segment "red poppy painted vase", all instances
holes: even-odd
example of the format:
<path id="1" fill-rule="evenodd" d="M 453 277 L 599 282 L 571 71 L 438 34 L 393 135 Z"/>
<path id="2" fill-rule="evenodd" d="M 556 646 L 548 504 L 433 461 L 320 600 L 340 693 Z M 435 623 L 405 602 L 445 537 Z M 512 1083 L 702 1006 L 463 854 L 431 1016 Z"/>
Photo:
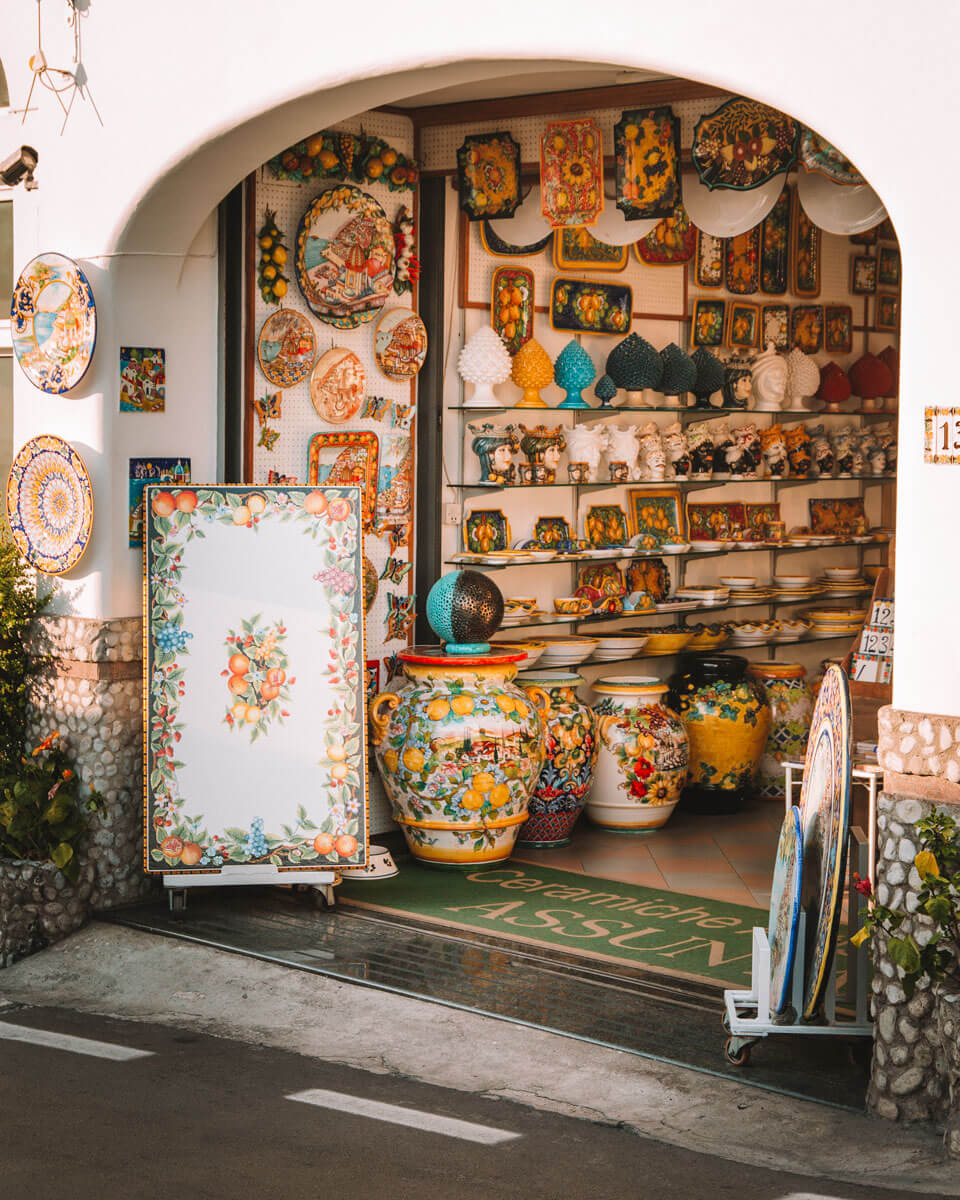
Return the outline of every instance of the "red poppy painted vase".
<path id="1" fill-rule="evenodd" d="M 518 678 L 519 685 L 535 699 L 534 689 L 546 691 L 551 706 L 545 720 L 545 762 L 529 804 L 528 819 L 520 829 L 517 842 L 540 848 L 563 846 L 570 842 L 571 833 L 584 807 L 594 776 L 598 752 L 597 721 L 592 708 L 579 699 L 575 689 L 585 681 L 577 673 L 560 670 L 542 670 L 522 673 Z"/>
<path id="2" fill-rule="evenodd" d="M 661 702 L 668 689 L 666 684 L 655 678 L 627 676 L 596 680 L 593 684 L 600 742 L 596 775 L 586 808 L 588 819 L 605 829 L 642 833 L 665 825 L 675 808 L 687 779 L 688 741 L 684 725 L 676 713 Z"/>

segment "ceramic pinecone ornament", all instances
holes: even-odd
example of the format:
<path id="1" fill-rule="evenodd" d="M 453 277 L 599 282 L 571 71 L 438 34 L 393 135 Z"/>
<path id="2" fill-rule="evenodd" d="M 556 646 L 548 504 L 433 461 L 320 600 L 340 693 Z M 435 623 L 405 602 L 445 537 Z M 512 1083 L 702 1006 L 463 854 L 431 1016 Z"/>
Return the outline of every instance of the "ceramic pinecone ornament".
<path id="1" fill-rule="evenodd" d="M 554 381 L 554 367 L 546 351 L 536 339 L 531 338 L 515 353 L 512 364 L 511 377 L 514 383 L 523 390 L 523 396 L 516 407 L 548 407 L 540 395 L 540 390 Z"/>
<path id="2" fill-rule="evenodd" d="M 696 371 L 694 384 L 691 389 L 695 395 L 698 407 L 709 407 L 709 400 L 712 395 L 723 388 L 725 374 L 724 365 L 706 347 L 699 347 L 691 357 Z"/>
<path id="3" fill-rule="evenodd" d="M 476 390 L 469 404 L 474 407 L 501 407 L 500 403 L 492 388 L 510 377 L 512 364 L 503 340 L 490 326 L 484 326 L 472 336 L 461 350 L 458 359 L 458 372 L 465 381 L 474 384 Z"/>
<path id="4" fill-rule="evenodd" d="M 787 356 L 787 407 L 791 409 L 803 408 L 802 401 L 815 395 L 820 383 L 820 373 L 813 358 L 805 354 L 796 346 Z"/>
<path id="5" fill-rule="evenodd" d="M 617 393 L 617 386 L 608 374 L 602 374 L 594 386 L 594 395 L 601 401 L 600 408 L 609 408 L 613 407 L 612 402 Z"/>
<path id="6" fill-rule="evenodd" d="M 627 391 L 626 404 L 638 406 L 643 403 L 642 391 L 656 389 L 660 385 L 663 373 L 663 360 L 651 344 L 633 332 L 613 348 L 606 361 L 606 372 L 617 386 Z"/>
<path id="7" fill-rule="evenodd" d="M 577 341 L 572 338 L 558 355 L 554 365 L 554 381 L 567 393 L 565 399 L 558 407 L 567 409 L 574 408 L 581 409 L 591 407 L 581 394 L 582 389 L 592 383 L 596 374 L 596 369 L 589 355 Z"/>
<path id="8" fill-rule="evenodd" d="M 674 343 L 670 343 L 660 354 L 663 366 L 659 389 L 664 396 L 677 397 L 693 388 L 696 378 L 696 367 L 691 358 Z"/>

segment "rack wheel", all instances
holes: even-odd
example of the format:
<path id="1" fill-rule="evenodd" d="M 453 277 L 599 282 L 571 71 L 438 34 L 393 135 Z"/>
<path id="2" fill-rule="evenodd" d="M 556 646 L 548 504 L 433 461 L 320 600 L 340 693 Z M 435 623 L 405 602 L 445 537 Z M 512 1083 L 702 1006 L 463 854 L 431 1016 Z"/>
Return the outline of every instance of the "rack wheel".
<path id="1" fill-rule="evenodd" d="M 746 1067 L 749 1062 L 752 1043 L 744 1043 L 738 1038 L 730 1037 L 726 1040 L 724 1049 L 725 1055 L 730 1064 L 739 1067 Z"/>
<path id="2" fill-rule="evenodd" d="M 314 885 L 313 890 L 313 899 L 314 907 L 318 909 L 331 910 L 335 907 L 336 900 L 334 887 L 331 885 Z"/>
<path id="3" fill-rule="evenodd" d="M 730 1034 L 730 1019 L 728 1013 L 725 1008 L 722 1018 L 722 1026 L 726 1033 Z"/>
<path id="4" fill-rule="evenodd" d="M 182 919 L 185 916 L 187 907 L 187 893 L 186 889 L 171 889 L 168 893 L 168 897 L 169 911 L 177 917 Z"/>

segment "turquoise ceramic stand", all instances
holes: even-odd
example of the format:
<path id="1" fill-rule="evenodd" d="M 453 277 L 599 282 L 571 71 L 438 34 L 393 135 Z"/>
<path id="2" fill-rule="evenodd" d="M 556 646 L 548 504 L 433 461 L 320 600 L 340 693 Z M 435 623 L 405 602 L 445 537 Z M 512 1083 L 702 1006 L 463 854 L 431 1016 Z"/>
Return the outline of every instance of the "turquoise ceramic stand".
<path id="1" fill-rule="evenodd" d="M 566 393 L 566 398 L 557 407 L 561 409 L 588 409 L 592 406 L 581 396 L 582 389 L 588 386 L 595 378 L 596 370 L 590 357 L 580 344 L 572 339 L 559 354 L 554 365 L 554 380 Z"/>

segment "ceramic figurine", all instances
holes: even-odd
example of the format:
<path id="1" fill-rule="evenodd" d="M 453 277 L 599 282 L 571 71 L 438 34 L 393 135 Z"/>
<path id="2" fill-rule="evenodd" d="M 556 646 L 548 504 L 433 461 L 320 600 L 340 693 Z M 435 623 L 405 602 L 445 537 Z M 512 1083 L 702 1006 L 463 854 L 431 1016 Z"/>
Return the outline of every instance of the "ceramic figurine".
<path id="1" fill-rule="evenodd" d="M 701 346 L 690 357 L 697 371 L 692 389 L 695 399 L 694 407 L 708 409 L 716 407 L 710 403 L 710 398 L 723 388 L 725 374 L 724 365 L 706 347 Z"/>
<path id="2" fill-rule="evenodd" d="M 812 356 L 806 354 L 795 346 L 786 357 L 787 375 L 786 393 L 787 407 L 791 409 L 803 409 L 803 401 L 811 397 L 817 392 L 820 382 L 820 373 Z"/>
<path id="3" fill-rule="evenodd" d="M 897 445 L 893 425 L 889 421 L 874 426 L 872 431 L 885 455 L 885 471 L 892 472 L 896 471 L 897 455 Z"/>
<path id="4" fill-rule="evenodd" d="M 785 429 L 785 437 L 791 474 L 795 477 L 805 477 L 809 475 L 812 463 L 811 452 L 811 442 L 809 434 L 805 425 L 799 424 Z"/>
<path id="5" fill-rule="evenodd" d="M 855 438 L 852 442 L 852 450 L 851 473 L 854 478 L 862 477 L 865 473 L 865 457 L 859 439 Z"/>
<path id="6" fill-rule="evenodd" d="M 727 361 L 725 365 L 723 389 L 724 407 L 732 409 L 747 409 L 752 393 L 752 370 L 751 363 L 746 359 L 735 356 Z"/>
<path id="7" fill-rule="evenodd" d="M 504 428 L 487 423 L 481 424 L 468 424 L 467 428 L 474 436 L 471 447 L 480 460 L 480 482 L 503 485 L 509 485 L 515 482 L 516 469 L 513 463 L 514 454 L 520 447 L 520 441 L 512 427 Z"/>
<path id="8" fill-rule="evenodd" d="M 687 434 L 687 444 L 690 457 L 690 479 L 695 480 L 708 480 L 712 477 L 713 469 L 714 439 L 712 431 L 705 425 L 698 425 L 689 427 Z"/>
<path id="9" fill-rule="evenodd" d="M 640 456 L 638 478 L 647 481 L 655 482 L 664 480 L 666 476 L 666 459 L 659 428 L 655 422 L 649 422 L 639 432 L 639 442 Z"/>
<path id="10" fill-rule="evenodd" d="M 502 338 L 490 326 L 482 326 L 469 340 L 460 352 L 458 360 L 458 371 L 464 381 L 473 384 L 475 389 L 469 403 L 470 407 L 503 407 L 492 388 L 510 377 L 512 363 Z"/>
<path id="11" fill-rule="evenodd" d="M 713 479 L 729 479 L 730 471 L 727 455 L 727 451 L 733 447 L 733 436 L 726 422 L 721 421 L 716 423 L 714 428 Z"/>
<path id="12" fill-rule="evenodd" d="M 594 381 L 596 370 L 590 356 L 576 340 L 571 339 L 559 354 L 554 365 L 554 380 L 566 393 L 566 397 L 558 407 L 562 409 L 587 409 L 591 406 L 581 395 L 582 390 Z"/>
<path id="13" fill-rule="evenodd" d="M 638 428 L 633 425 L 617 425 L 609 424 L 605 426 L 607 436 L 606 451 L 608 461 L 626 462 L 628 468 L 629 478 L 635 480 L 641 478 L 638 462 L 641 451 Z"/>
<path id="14" fill-rule="evenodd" d="M 625 338 L 613 348 L 606 361 L 606 372 L 618 388 L 626 391 L 626 406 L 640 407 L 646 404 L 655 408 L 658 402 L 653 390 L 659 387 L 663 372 L 663 360 L 651 344 L 634 333 Z"/>
<path id="15" fill-rule="evenodd" d="M 519 436 L 520 448 L 528 460 L 528 470 L 520 472 L 527 482 L 542 484 L 554 484 L 561 451 L 565 448 L 564 431 L 562 427 L 550 428 L 541 424 L 530 429 L 522 424 L 507 427 Z"/>
<path id="16" fill-rule="evenodd" d="M 853 440 L 853 429 L 847 425 L 832 431 L 830 437 L 833 446 L 837 478 L 850 478 L 852 474 L 854 461 Z"/>
<path id="17" fill-rule="evenodd" d="M 763 689 L 771 715 L 769 733 L 759 764 L 756 783 L 759 794 L 764 797 L 783 797 L 785 790 L 784 761 L 803 761 L 805 757 L 814 700 L 812 691 L 806 680 L 806 669 L 799 663 L 755 662 L 748 669 L 748 676 L 756 681 Z"/>
<path id="18" fill-rule="evenodd" d="M 667 477 L 676 480 L 684 480 L 688 479 L 691 467 L 691 461 L 683 428 L 679 421 L 665 427 L 662 432 L 662 443 L 667 462 Z"/>
<path id="19" fill-rule="evenodd" d="M 608 434 L 609 426 L 598 424 L 592 425 L 581 424 L 566 427 L 564 433 L 570 464 L 579 463 L 586 464 L 587 470 L 586 478 L 579 482 L 599 482 L 599 468 L 601 455 L 607 449 L 609 439 Z"/>
<path id="20" fill-rule="evenodd" d="M 819 385 L 816 392 L 816 397 L 824 401 L 823 413 L 837 414 L 842 411 L 841 404 L 851 396 L 851 385 L 848 376 L 836 363 L 831 361 L 821 369 Z"/>
<path id="21" fill-rule="evenodd" d="M 511 377 L 514 383 L 523 390 L 523 396 L 515 407 L 529 407 L 533 408 L 548 407 L 540 395 L 540 390 L 548 386 L 554 379 L 554 369 L 549 356 L 539 342 L 532 338 L 517 351 L 512 360 Z"/>
<path id="22" fill-rule="evenodd" d="M 731 431 L 734 444 L 725 453 L 731 477 L 736 478 L 756 478 L 758 467 L 761 461 L 761 439 L 756 425 L 750 423 Z"/>
<path id="23" fill-rule="evenodd" d="M 600 406 L 601 409 L 609 409 L 613 408 L 612 402 L 616 395 L 618 390 L 616 385 L 608 374 L 604 374 L 600 376 L 594 388 L 594 395 L 601 401 Z"/>
<path id="24" fill-rule="evenodd" d="M 755 401 L 754 408 L 760 411 L 779 411 L 784 405 L 788 380 L 788 365 L 786 359 L 776 353 L 772 342 L 767 342 L 765 350 L 756 357 L 752 370 L 752 388 Z"/>
<path id="25" fill-rule="evenodd" d="M 886 471 L 886 455 L 883 449 L 879 444 L 875 444 L 869 455 L 869 462 L 871 474 L 875 476 L 882 476 Z"/>
<path id="26" fill-rule="evenodd" d="M 832 446 L 828 437 L 825 433 L 823 426 L 818 426 L 811 429 L 812 441 L 812 458 L 817 475 L 822 478 L 832 477 L 834 466 L 834 455 Z"/>
<path id="27" fill-rule="evenodd" d="M 788 462 L 786 444 L 782 426 L 778 423 L 762 430 L 760 434 L 761 444 L 761 451 L 768 475 L 774 478 L 784 478 L 788 473 Z"/>
<path id="28" fill-rule="evenodd" d="M 682 407 L 684 402 L 682 398 L 685 393 L 692 390 L 696 382 L 697 368 L 691 357 L 684 353 L 675 343 L 670 343 L 661 353 L 663 368 L 659 389 L 664 399 L 664 406 L 669 407 Z"/>

